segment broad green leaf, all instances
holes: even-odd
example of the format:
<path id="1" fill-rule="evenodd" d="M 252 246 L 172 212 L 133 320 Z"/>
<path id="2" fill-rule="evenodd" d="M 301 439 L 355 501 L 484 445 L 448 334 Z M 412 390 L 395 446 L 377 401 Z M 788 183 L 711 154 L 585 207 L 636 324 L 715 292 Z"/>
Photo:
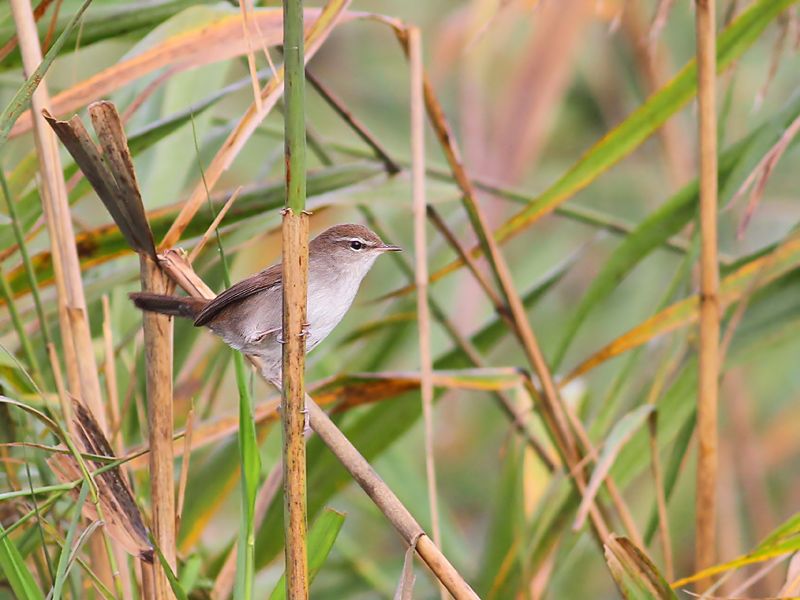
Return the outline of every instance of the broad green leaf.
<path id="1" fill-rule="evenodd" d="M 571 317 L 564 326 L 564 336 L 553 359 L 553 370 L 558 369 L 569 346 L 580 326 L 594 307 L 607 298 L 610 294 L 631 271 L 654 250 L 662 246 L 668 239 L 682 230 L 695 217 L 698 198 L 698 183 L 695 179 L 648 216 L 616 249 L 589 286 Z M 729 200 L 752 169 L 756 167 L 764 152 L 780 139 L 786 128 L 800 113 L 800 96 L 798 94 L 782 113 L 759 125 L 746 137 L 720 154 L 718 174 L 720 190 L 727 193 L 719 197 Z M 725 206 L 726 202 L 721 202 L 721 209 Z"/>
<path id="2" fill-rule="evenodd" d="M 308 574 L 309 584 L 313 583 L 315 577 L 324 564 L 345 521 L 345 515 L 330 508 L 325 508 L 321 514 L 317 517 L 308 532 L 307 540 L 308 554 Z M 285 573 L 283 574 L 270 595 L 270 600 L 283 600 L 286 596 Z"/>
<path id="3" fill-rule="evenodd" d="M 5 534 L 4 528 L 0 524 L 0 566 L 15 596 L 20 600 L 44 600 L 44 596 L 38 586 L 20 553 L 9 536 Z"/>
<path id="4" fill-rule="evenodd" d="M 691 59 L 672 80 L 652 95 L 624 121 L 601 139 L 580 158 L 572 167 L 551 186 L 495 231 L 494 236 L 498 242 L 503 242 L 518 234 L 540 219 L 554 211 L 556 207 L 587 186 L 637 148 L 695 96 L 697 88 L 697 75 L 696 62 Z M 767 26 L 771 23 L 786 9 L 795 4 L 799 0 L 757 0 L 739 15 L 719 36 L 717 42 L 717 71 L 722 72 L 735 61 L 756 41 Z M 463 266 L 462 260 L 456 260 L 431 275 L 431 281 L 436 281 Z M 474 248 L 472 252 L 474 256 L 480 255 L 480 248 Z"/>

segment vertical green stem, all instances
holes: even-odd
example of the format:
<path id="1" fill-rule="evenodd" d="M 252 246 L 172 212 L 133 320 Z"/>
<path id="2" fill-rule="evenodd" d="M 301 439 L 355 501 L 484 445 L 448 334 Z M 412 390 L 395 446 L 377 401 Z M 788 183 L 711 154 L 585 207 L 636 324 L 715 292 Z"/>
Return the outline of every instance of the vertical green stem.
<path id="1" fill-rule="evenodd" d="M 285 109 L 285 144 L 286 166 L 286 207 L 296 213 L 305 211 L 306 191 L 306 174 L 305 87 L 303 21 L 303 0 L 284 0 L 284 51 L 285 89 L 284 93 Z"/>
<path id="2" fill-rule="evenodd" d="M 0 168 L 0 188 L 5 199 L 9 217 L 11 220 L 11 224 L 22 259 L 26 275 L 28 279 L 40 324 L 43 340 L 45 347 L 49 345 L 51 338 L 48 324 L 44 312 L 37 281 L 25 240 L 17 215 L 15 206 L 12 199 L 10 190 L 2 168 Z"/>
<path id="3" fill-rule="evenodd" d="M 306 179 L 305 86 L 303 4 L 302 0 L 284 0 L 285 139 L 286 197 L 283 224 L 283 326 L 282 403 L 284 491 L 284 512 L 286 579 L 286 595 L 289 600 L 304 600 L 308 598 L 308 573 L 306 543 L 306 460 L 304 430 L 306 420 L 304 379 L 305 357 L 305 336 L 308 272 L 308 217 L 305 211 Z"/>
<path id="4" fill-rule="evenodd" d="M 20 340 L 21 346 L 29 367 L 37 384 L 42 385 L 40 368 L 28 336 L 24 328 L 24 324 L 17 310 L 12 293 L 5 275 L 0 267 L 0 295 L 6 303 L 13 325 L 16 330 Z"/>

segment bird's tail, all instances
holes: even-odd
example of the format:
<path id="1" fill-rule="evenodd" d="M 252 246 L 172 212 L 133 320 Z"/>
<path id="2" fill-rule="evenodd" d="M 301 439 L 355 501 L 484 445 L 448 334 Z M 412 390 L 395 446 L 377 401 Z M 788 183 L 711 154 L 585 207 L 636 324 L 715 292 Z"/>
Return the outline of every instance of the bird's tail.
<path id="1" fill-rule="evenodd" d="M 137 292 L 129 295 L 137 307 L 143 310 L 157 313 L 194 319 L 209 301 L 201 298 L 170 296 L 143 292 Z"/>

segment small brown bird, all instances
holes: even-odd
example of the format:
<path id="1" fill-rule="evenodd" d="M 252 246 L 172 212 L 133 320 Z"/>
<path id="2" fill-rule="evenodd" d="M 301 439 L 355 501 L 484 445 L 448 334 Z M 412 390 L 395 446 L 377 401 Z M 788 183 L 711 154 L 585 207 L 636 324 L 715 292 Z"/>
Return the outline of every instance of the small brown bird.
<path id="1" fill-rule="evenodd" d="M 282 267 L 280 262 L 233 285 L 212 300 L 134 292 L 130 295 L 135 305 L 144 310 L 192 319 L 195 326 L 206 326 L 233 348 L 242 352 L 260 357 L 263 362 L 263 375 L 280 388 L 281 381 L 282 352 L 280 338 L 282 327 Z M 349 309 L 363 279 L 371 268 L 378 256 L 387 251 L 401 251 L 400 247 L 385 244 L 373 231 L 359 224 L 334 225 L 309 242 L 306 352 L 310 351 L 329 335 Z"/>

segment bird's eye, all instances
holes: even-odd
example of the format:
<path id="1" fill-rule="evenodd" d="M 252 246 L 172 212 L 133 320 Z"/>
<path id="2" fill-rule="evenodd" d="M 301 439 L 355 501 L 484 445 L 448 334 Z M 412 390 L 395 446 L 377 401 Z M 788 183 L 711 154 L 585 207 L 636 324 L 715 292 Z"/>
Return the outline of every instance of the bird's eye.
<path id="1" fill-rule="evenodd" d="M 354 240 L 350 242 L 350 248 L 356 251 L 361 250 L 364 246 L 363 242 L 356 240 Z"/>

